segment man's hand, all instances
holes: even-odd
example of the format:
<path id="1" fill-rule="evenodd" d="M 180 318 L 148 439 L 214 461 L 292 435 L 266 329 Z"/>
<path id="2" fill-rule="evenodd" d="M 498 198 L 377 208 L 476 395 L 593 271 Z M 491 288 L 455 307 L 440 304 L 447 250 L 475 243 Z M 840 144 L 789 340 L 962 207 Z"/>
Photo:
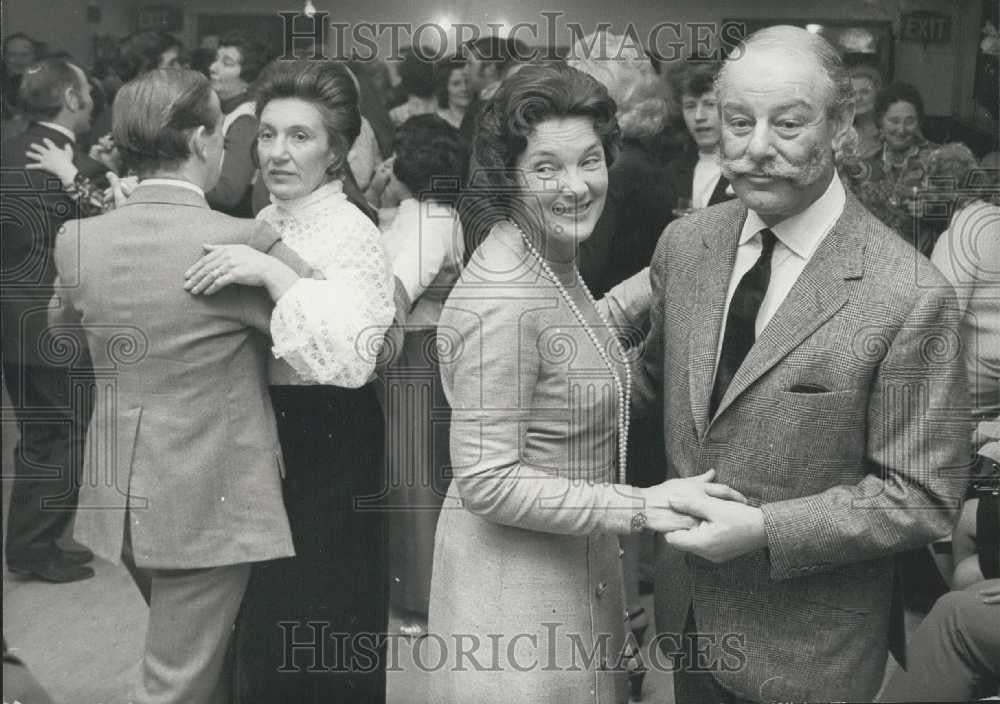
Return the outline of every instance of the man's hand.
<path id="1" fill-rule="evenodd" d="M 700 524 L 692 529 L 675 531 L 665 535 L 667 543 L 681 551 L 690 552 L 712 562 L 722 563 L 768 546 L 762 510 L 734 501 L 722 501 L 715 499 L 700 499 L 696 497 L 692 499 L 683 498 L 673 502 L 675 510 L 700 518 Z"/>
<path id="2" fill-rule="evenodd" d="M 712 481 L 715 477 L 714 469 L 694 477 L 668 480 L 658 485 L 642 490 L 649 529 L 658 532 L 664 532 L 695 528 L 698 517 L 683 509 L 684 505 L 697 505 L 704 501 L 733 502 L 745 502 L 743 495 L 729 487 Z"/>

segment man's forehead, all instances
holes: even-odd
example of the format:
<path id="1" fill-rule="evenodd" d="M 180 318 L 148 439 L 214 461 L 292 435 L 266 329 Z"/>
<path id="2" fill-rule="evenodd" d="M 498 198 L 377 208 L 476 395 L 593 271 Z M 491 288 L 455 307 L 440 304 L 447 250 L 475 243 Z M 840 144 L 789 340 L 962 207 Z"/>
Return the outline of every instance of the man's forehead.
<path id="1" fill-rule="evenodd" d="M 816 60 L 801 53 L 765 49 L 748 53 L 728 66 L 722 84 L 721 98 L 724 104 L 736 100 L 763 100 L 776 103 L 793 103 L 799 101 L 811 105 L 823 101 L 826 83 L 823 71 Z"/>

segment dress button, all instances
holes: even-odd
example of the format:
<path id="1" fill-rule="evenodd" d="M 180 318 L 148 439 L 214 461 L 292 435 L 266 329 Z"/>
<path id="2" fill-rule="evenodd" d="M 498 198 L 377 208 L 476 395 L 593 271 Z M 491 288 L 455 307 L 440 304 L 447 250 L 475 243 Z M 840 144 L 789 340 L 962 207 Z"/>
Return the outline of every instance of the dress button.
<path id="1" fill-rule="evenodd" d="M 596 590 L 596 595 L 599 599 L 607 590 L 608 586 L 606 582 L 602 581 L 598 583 Z"/>

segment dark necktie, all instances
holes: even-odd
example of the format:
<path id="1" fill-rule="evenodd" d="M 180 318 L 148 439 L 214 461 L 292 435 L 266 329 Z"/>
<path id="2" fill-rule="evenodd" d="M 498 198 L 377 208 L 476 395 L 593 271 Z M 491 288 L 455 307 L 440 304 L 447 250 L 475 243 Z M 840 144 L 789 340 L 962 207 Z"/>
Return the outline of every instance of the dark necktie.
<path id="1" fill-rule="evenodd" d="M 757 316 L 769 284 L 771 269 L 771 257 L 777 239 L 773 232 L 766 228 L 760 231 L 763 246 L 761 254 L 751 269 L 744 274 L 734 292 L 727 315 L 723 342 L 710 403 L 710 418 L 714 416 L 725 393 L 755 341 L 755 328 Z"/>

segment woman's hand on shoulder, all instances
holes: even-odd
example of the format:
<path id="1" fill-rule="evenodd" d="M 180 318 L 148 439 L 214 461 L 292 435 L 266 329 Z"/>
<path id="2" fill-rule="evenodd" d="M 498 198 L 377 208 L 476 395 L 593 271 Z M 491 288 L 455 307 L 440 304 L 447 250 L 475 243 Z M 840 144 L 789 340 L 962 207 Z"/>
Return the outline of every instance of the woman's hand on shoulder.
<path id="1" fill-rule="evenodd" d="M 274 258 L 251 247 L 243 244 L 219 245 L 205 244 L 206 253 L 185 273 L 185 290 L 193 294 L 211 295 L 232 284 L 267 287 L 273 300 L 278 300 L 299 278 L 288 266 Z"/>
<path id="2" fill-rule="evenodd" d="M 24 167 L 29 170 L 44 170 L 56 175 L 67 189 L 73 183 L 78 171 L 73 162 L 74 155 L 72 145 L 68 143 L 62 148 L 57 147 L 51 139 L 45 137 L 41 144 L 35 143 L 31 144 L 25 154 L 31 162 Z"/>

